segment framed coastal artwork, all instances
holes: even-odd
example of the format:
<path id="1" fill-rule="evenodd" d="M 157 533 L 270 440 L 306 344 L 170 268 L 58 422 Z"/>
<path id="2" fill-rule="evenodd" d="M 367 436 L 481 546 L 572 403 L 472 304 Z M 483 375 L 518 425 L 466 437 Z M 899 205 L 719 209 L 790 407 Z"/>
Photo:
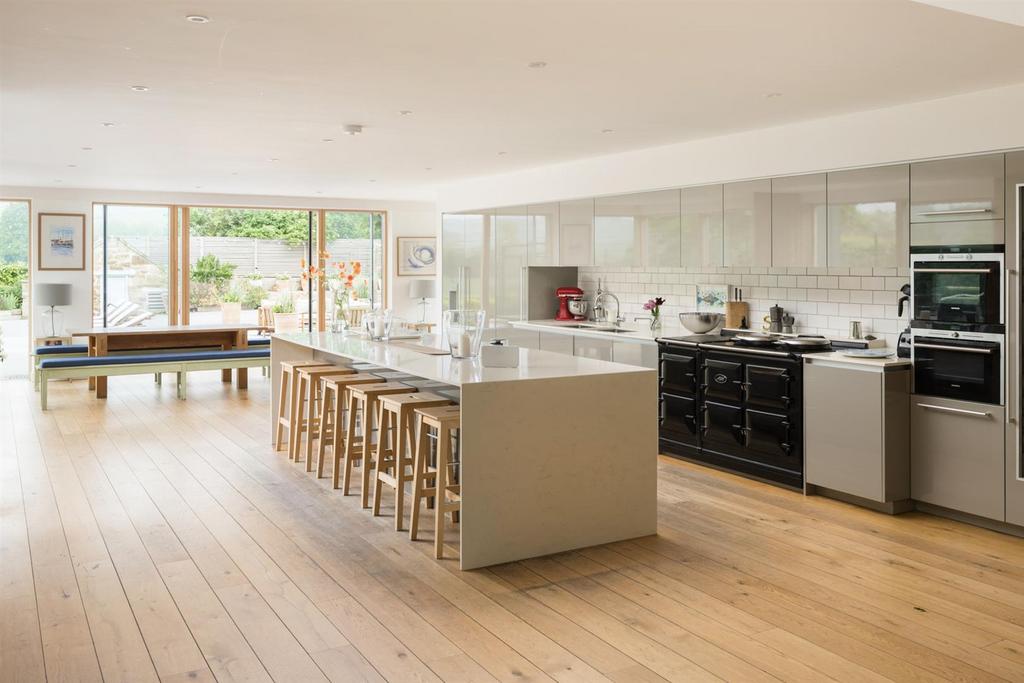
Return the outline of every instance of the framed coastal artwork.
<path id="1" fill-rule="evenodd" d="M 732 287 L 727 284 L 704 284 L 696 286 L 696 306 L 698 311 L 724 312 L 725 307 L 725 303 L 730 300 L 733 292 Z"/>
<path id="2" fill-rule="evenodd" d="M 39 270 L 85 270 L 85 215 L 65 213 L 38 213 L 38 250 Z"/>
<path id="3" fill-rule="evenodd" d="M 437 271 L 436 237 L 397 237 L 397 276 L 435 276 Z"/>

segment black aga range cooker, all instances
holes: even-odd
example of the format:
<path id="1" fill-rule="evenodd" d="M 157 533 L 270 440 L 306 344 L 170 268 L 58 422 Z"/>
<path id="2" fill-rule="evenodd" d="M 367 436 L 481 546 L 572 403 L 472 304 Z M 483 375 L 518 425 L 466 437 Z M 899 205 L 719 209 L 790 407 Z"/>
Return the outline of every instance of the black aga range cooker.
<path id="1" fill-rule="evenodd" d="M 684 457 L 793 487 L 803 487 L 802 354 L 832 350 L 823 338 L 801 341 L 751 338 L 744 342 L 742 336 L 694 335 L 659 339 L 660 373 L 660 448 L 662 453 Z"/>

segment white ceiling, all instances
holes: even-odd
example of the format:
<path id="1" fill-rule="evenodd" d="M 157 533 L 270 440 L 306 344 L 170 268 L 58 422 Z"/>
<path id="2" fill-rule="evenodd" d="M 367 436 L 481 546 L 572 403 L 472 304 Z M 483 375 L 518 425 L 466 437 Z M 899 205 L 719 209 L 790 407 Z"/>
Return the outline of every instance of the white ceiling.
<path id="1" fill-rule="evenodd" d="M 720 0 L 657 2 L 536 1 L 388 2 L 213 0 L 42 1 L 0 0 L 0 184 L 291 195 L 431 198 L 434 186 L 461 178 L 506 172 L 538 165 L 974 91 L 1024 81 L 1024 28 L 906 0 Z M 349 122 L 366 125 L 363 135 L 347 138 L 340 128 Z M 194 13 L 210 16 L 210 24 L 190 24 L 183 18 Z M 527 68 L 532 61 L 545 61 L 546 69 Z M 149 86 L 149 92 L 130 91 L 137 84 Z"/>

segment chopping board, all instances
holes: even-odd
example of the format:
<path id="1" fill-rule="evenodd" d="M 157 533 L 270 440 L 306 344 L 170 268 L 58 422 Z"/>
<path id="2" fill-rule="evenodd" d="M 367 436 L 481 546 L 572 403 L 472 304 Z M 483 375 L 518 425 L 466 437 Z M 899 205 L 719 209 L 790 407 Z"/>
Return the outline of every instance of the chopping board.
<path id="1" fill-rule="evenodd" d="M 725 322 L 724 326 L 728 328 L 740 328 L 744 318 L 746 318 L 747 326 L 750 327 L 749 310 L 749 304 L 745 301 L 730 301 L 725 303 Z"/>

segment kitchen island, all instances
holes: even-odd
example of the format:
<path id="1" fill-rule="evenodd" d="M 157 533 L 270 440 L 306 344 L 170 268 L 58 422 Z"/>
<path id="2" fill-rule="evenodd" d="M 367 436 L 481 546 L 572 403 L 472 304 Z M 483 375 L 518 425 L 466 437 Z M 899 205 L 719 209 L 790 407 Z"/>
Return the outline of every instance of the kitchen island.
<path id="1" fill-rule="evenodd" d="M 462 507 L 459 521 L 461 569 L 476 568 L 656 533 L 656 498 L 658 439 L 657 372 L 639 367 L 522 348 L 518 368 L 484 368 L 479 361 L 457 360 L 448 355 L 430 355 L 402 345 L 374 342 L 358 336 L 316 332 L 273 335 L 271 345 L 273 400 L 268 438 L 273 440 L 282 361 L 325 359 L 340 365 L 368 363 L 458 388 L 461 413 L 460 432 Z"/>

